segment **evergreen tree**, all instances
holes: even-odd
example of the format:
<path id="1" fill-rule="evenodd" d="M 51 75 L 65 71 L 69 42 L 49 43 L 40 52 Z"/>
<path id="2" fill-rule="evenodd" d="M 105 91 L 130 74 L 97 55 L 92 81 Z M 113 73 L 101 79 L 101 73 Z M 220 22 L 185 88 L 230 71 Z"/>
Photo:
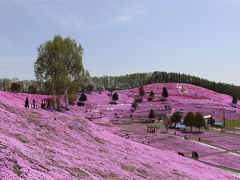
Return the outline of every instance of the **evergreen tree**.
<path id="1" fill-rule="evenodd" d="M 236 105 L 238 101 L 238 98 L 235 96 L 233 96 L 232 99 L 232 104 Z"/>
<path id="2" fill-rule="evenodd" d="M 155 116 L 154 110 L 151 109 L 148 117 L 150 118 L 148 119 L 152 119 L 156 117 Z"/>
<path id="3" fill-rule="evenodd" d="M 167 98 L 168 96 L 168 92 L 166 87 L 164 87 L 162 93 L 162 97 Z"/>
<path id="4" fill-rule="evenodd" d="M 87 97 L 85 93 L 82 93 L 79 99 L 78 105 L 80 106 L 84 106 L 84 102 L 87 101 Z"/>
<path id="5" fill-rule="evenodd" d="M 186 116 L 184 118 L 184 123 L 186 126 L 190 126 L 191 127 L 191 131 L 192 133 L 192 128 L 194 124 L 195 126 L 194 120 L 195 122 L 195 117 L 193 113 L 192 112 L 188 112 Z"/>
<path id="6" fill-rule="evenodd" d="M 194 120 L 195 127 L 199 128 L 199 132 L 200 132 L 200 128 L 205 126 L 206 125 L 205 122 L 204 118 L 202 114 L 203 113 L 197 112 L 195 115 L 195 122 Z"/>
<path id="7" fill-rule="evenodd" d="M 175 128 L 177 123 L 181 121 L 182 117 L 181 113 L 177 111 L 176 113 L 175 111 L 171 117 L 171 122 L 174 123 L 175 123 Z"/>
<path id="8" fill-rule="evenodd" d="M 112 100 L 116 102 L 119 98 L 118 94 L 115 92 L 112 96 Z"/>
<path id="9" fill-rule="evenodd" d="M 79 99 L 79 101 L 84 101 L 82 102 L 87 101 L 87 97 L 86 94 L 82 93 Z"/>

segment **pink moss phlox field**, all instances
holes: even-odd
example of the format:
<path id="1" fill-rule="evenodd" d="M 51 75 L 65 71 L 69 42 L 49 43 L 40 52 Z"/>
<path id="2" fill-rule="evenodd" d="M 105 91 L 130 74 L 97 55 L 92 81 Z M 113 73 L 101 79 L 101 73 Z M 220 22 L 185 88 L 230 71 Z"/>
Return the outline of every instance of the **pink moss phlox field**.
<path id="1" fill-rule="evenodd" d="M 239 156 L 237 156 L 227 153 L 224 154 L 220 154 L 211 156 L 202 157 L 201 160 L 204 161 L 218 165 L 222 166 L 223 161 L 224 163 L 224 167 L 231 168 L 236 170 L 240 170 L 239 162 L 240 160 L 240 153 Z"/>
<path id="2" fill-rule="evenodd" d="M 14 180 L 23 179 L 34 180 L 38 179 L 43 180 L 57 180 L 94 179 L 92 180 L 105 179 L 149 179 L 153 180 L 164 179 L 200 179 L 238 179 L 231 175 L 218 169 L 205 165 L 201 163 L 178 155 L 172 152 L 162 150 L 136 142 L 125 139 L 111 133 L 104 127 L 94 124 L 86 119 L 85 109 L 75 106 L 71 107 L 71 112 L 58 112 L 39 109 L 24 109 L 24 99 L 28 97 L 30 101 L 35 98 L 39 105 L 42 99 L 49 96 L 23 94 L 19 94 L 0 91 L 0 179 L 7 180 Z M 94 104 L 95 108 L 102 107 L 96 105 L 109 104 L 107 92 L 102 92 L 102 98 L 93 92 L 88 98 L 90 104 Z M 128 110 L 132 101 L 123 90 L 122 95 L 119 90 L 119 103 L 126 104 L 118 107 L 123 107 L 119 112 Z M 112 109 L 106 112 L 112 119 Z M 95 117 L 96 113 L 91 112 Z"/>
<path id="3" fill-rule="evenodd" d="M 231 150 L 231 149 L 235 149 L 240 148 L 240 138 L 228 137 L 221 136 L 219 137 L 214 137 L 202 138 L 202 139 L 210 144 L 216 145 L 216 146 Z"/>

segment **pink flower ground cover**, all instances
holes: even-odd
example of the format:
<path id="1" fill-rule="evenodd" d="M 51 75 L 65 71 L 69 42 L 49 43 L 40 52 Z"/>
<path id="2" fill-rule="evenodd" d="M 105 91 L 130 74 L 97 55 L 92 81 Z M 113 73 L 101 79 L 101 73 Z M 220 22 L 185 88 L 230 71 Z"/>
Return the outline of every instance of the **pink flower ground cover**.
<path id="1" fill-rule="evenodd" d="M 223 148 L 230 149 L 230 150 L 233 149 L 239 149 L 240 147 L 240 138 L 229 137 L 225 136 L 220 136 L 222 137 L 211 137 L 203 138 L 204 141 L 210 144 L 212 144 Z"/>
<path id="2" fill-rule="evenodd" d="M 219 150 L 214 149 L 207 146 L 205 146 L 196 142 L 188 140 L 184 140 L 184 139 L 167 135 L 139 135 L 128 133 L 130 137 L 130 139 L 136 141 L 140 143 L 148 144 L 153 147 L 170 152 L 174 152 L 176 154 L 179 152 L 183 152 L 185 156 L 191 157 L 192 153 L 192 151 L 197 151 L 199 155 L 203 155 L 205 154 L 219 152 Z"/>
<path id="3" fill-rule="evenodd" d="M 175 110 L 181 111 L 182 110 L 185 115 L 188 111 L 197 112 L 201 112 L 205 115 L 212 115 L 216 121 L 222 121 L 224 113 L 223 112 L 223 107 L 225 110 L 225 117 L 227 120 L 238 119 L 240 118 L 240 109 L 232 107 L 231 104 L 232 99 L 229 95 L 220 94 L 210 90 L 196 86 L 188 84 L 180 83 L 158 83 L 144 86 L 145 91 L 145 95 L 143 98 L 143 103 L 139 103 L 139 107 L 134 113 L 139 115 L 137 116 L 147 116 L 150 110 L 150 109 L 154 109 L 157 113 L 164 112 L 169 112 L 164 110 L 164 105 L 168 104 Z M 114 111 L 118 111 L 116 109 L 127 108 L 131 109 L 130 105 L 134 100 L 134 98 L 139 96 L 138 93 L 138 87 L 133 89 L 115 91 L 119 94 L 118 106 L 116 106 Z M 107 96 L 111 93 L 107 92 L 98 93 L 94 92 L 90 94 L 87 94 L 88 98 L 87 104 L 108 105 L 111 100 L 111 96 Z M 160 101 L 161 96 L 163 87 L 167 87 L 169 94 L 167 101 L 163 102 Z M 152 90 L 156 93 L 152 102 L 148 102 L 147 99 L 151 90 Z M 96 108 L 100 108 L 99 106 Z M 104 106 L 102 106 L 103 110 Z"/>
<path id="4" fill-rule="evenodd" d="M 117 180 L 134 179 L 138 180 L 145 179 L 153 180 L 166 179 L 204 179 L 234 179 L 238 179 L 231 175 L 218 169 L 207 166 L 199 162 L 179 156 L 175 152 L 165 151 L 120 137 L 111 133 L 104 127 L 92 123 L 85 119 L 86 114 L 84 110 L 76 106 L 71 107 L 71 111 L 67 112 L 59 112 L 36 109 L 27 109 L 23 108 L 25 97 L 28 96 L 30 100 L 34 98 L 39 102 L 46 96 L 39 95 L 17 94 L 0 91 L 0 179 L 5 180 L 11 180 L 26 179 L 33 180 L 38 179 L 42 180 L 85 179 L 119 179 Z M 88 96 L 89 102 L 97 111 L 99 106 L 108 104 L 109 98 L 105 91 L 101 96 L 96 93 Z M 127 91 L 122 93 L 119 91 L 120 96 L 119 103 L 124 104 L 129 104 L 132 100 Z M 168 92 L 172 93 L 176 91 L 175 87 L 170 87 Z M 156 85 L 160 92 L 162 87 Z M 122 108 L 118 105 L 116 109 Z M 105 118 L 109 115 L 108 113 Z"/>
<path id="5" fill-rule="evenodd" d="M 239 163 L 240 161 L 240 157 L 238 156 L 226 153 L 227 154 L 224 154 L 215 155 L 203 157 L 199 160 L 203 161 L 218 165 L 233 169 L 238 170 L 240 171 L 240 167 Z"/>

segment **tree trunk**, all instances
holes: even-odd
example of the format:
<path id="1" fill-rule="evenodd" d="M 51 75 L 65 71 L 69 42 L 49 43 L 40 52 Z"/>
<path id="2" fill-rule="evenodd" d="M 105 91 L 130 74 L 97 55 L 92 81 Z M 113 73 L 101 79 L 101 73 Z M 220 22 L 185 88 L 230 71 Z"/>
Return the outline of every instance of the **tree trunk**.
<path id="1" fill-rule="evenodd" d="M 64 92 L 65 105 L 65 109 L 68 110 L 70 109 L 69 106 L 68 94 L 68 90 L 66 86 Z"/>
<path id="2" fill-rule="evenodd" d="M 53 97 L 53 101 L 54 105 L 53 103 L 54 107 L 54 110 L 57 110 L 57 104 L 56 93 L 55 80 L 56 79 L 55 76 L 55 72 L 53 72 L 52 77 L 52 89 Z"/>
<path id="3" fill-rule="evenodd" d="M 57 110 L 57 102 L 55 90 L 53 90 L 53 100 L 54 106 L 54 110 Z"/>

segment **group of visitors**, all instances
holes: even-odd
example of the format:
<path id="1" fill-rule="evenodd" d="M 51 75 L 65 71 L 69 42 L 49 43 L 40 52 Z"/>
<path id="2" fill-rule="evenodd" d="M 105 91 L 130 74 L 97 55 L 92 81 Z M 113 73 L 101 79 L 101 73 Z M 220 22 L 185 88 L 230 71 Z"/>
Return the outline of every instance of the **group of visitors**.
<path id="1" fill-rule="evenodd" d="M 41 101 L 41 109 L 47 109 L 51 110 L 51 104 L 50 99 L 45 99 Z"/>
<path id="2" fill-rule="evenodd" d="M 32 101 L 31 108 L 37 108 L 36 104 L 36 100 L 34 98 Z M 25 108 L 29 108 L 29 100 L 26 96 L 25 104 Z"/>
<path id="3" fill-rule="evenodd" d="M 196 160 L 198 160 L 198 156 L 199 156 L 197 152 L 196 151 L 192 151 L 192 158 Z"/>
<path id="4" fill-rule="evenodd" d="M 192 151 L 192 158 L 196 160 L 198 160 L 199 155 L 198 154 L 196 151 Z M 184 153 L 180 152 L 178 152 L 178 155 L 184 156 L 185 157 Z"/>
<path id="5" fill-rule="evenodd" d="M 47 109 L 51 110 L 51 103 L 50 99 L 43 99 L 41 102 L 41 109 Z M 32 108 L 35 108 L 33 109 L 37 108 L 36 101 L 37 100 L 33 99 L 31 104 L 29 102 L 29 100 L 27 96 L 25 100 L 25 106 L 24 104 L 25 108 L 30 108 L 29 103 L 31 105 L 31 109 Z"/>

